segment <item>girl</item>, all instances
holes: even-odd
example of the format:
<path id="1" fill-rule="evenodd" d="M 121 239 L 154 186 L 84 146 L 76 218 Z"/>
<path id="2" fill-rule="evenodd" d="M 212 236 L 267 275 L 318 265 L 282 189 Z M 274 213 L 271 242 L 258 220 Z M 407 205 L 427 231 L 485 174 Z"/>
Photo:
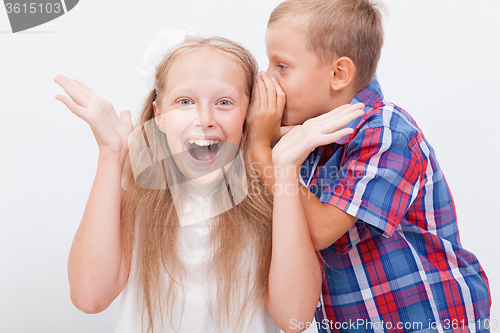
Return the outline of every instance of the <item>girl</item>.
<path id="1" fill-rule="evenodd" d="M 156 71 L 155 84 L 142 109 L 138 124 L 133 132 L 129 112 L 124 110 L 118 118 L 111 104 L 80 82 L 59 75 L 55 80 L 72 99 L 59 95 L 55 97 L 91 126 L 100 150 L 97 172 L 84 214 L 70 252 L 68 267 L 72 302 L 85 313 L 102 312 L 123 291 L 118 307 L 115 332 L 279 332 L 275 322 L 286 332 L 299 331 L 297 323 L 311 322 L 320 293 L 321 277 L 319 265 L 305 224 L 287 225 L 286 214 L 278 213 L 271 230 L 272 211 L 271 200 L 259 182 L 247 156 L 249 136 L 245 120 L 254 81 L 258 82 L 260 89 L 252 109 L 267 110 L 283 110 L 284 96 L 278 85 L 265 77 L 256 75 L 256 62 L 249 52 L 239 45 L 226 39 L 214 37 L 209 39 L 193 38 L 177 46 L 164 57 Z M 275 244 L 271 250 L 271 238 Z"/>
<path id="2" fill-rule="evenodd" d="M 221 38 L 199 39 L 195 38 L 181 44 L 166 55 L 156 70 L 155 88 L 149 95 L 142 110 L 137 128 L 133 133 L 129 112 L 124 110 L 118 118 L 111 104 L 78 81 L 59 76 L 55 79 L 72 99 L 59 95 L 55 97 L 91 126 L 100 150 L 97 174 L 82 220 L 71 249 L 68 265 L 72 302 L 85 313 L 101 312 L 123 291 L 117 314 L 116 332 L 164 331 L 195 332 L 277 332 L 277 327 L 262 306 L 266 295 L 271 254 L 271 202 L 259 184 L 252 180 L 252 170 L 246 159 L 238 158 L 234 147 L 240 146 L 244 155 L 249 141 L 244 124 L 256 71 L 256 62 L 249 52 L 237 44 Z M 148 154 L 154 163 L 141 163 Z M 128 155 L 128 137 L 134 138 Z M 227 198 L 233 201 L 235 206 L 228 209 Z M 122 178 L 126 191 L 121 190 Z M 243 189 L 251 192 L 245 197 Z M 212 166 L 220 166 L 210 173 Z"/>

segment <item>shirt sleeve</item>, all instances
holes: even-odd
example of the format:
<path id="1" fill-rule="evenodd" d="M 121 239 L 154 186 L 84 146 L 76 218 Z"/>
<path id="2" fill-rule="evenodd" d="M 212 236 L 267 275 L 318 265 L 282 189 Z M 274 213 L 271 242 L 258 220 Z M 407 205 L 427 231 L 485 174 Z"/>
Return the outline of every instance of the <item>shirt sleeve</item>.
<path id="1" fill-rule="evenodd" d="M 350 142 L 346 144 L 339 170 L 328 186 L 324 190 L 320 198 L 322 202 L 329 203 L 359 219 L 354 226 L 333 245 L 338 253 L 345 253 L 352 248 L 365 236 L 368 227 L 371 232 L 379 233 L 386 237 L 392 236 L 400 221 L 416 197 L 419 188 L 421 163 L 418 157 L 408 146 L 408 140 L 404 133 L 393 131 L 388 127 L 382 126 L 374 128 L 366 128 L 358 132 Z"/>

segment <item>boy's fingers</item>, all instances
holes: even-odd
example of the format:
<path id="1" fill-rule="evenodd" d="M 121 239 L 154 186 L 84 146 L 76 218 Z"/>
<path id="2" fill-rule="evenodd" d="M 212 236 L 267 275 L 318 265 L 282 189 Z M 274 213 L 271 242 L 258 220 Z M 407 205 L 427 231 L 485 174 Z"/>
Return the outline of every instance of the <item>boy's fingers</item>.
<path id="1" fill-rule="evenodd" d="M 268 105 L 268 97 L 267 90 L 261 75 L 258 75 L 257 79 L 259 95 L 260 99 L 259 98 L 261 105 Z"/>
<path id="2" fill-rule="evenodd" d="M 252 103 L 258 106 L 259 106 L 260 102 L 260 93 L 259 89 L 258 84 L 259 83 L 255 82 L 252 92 Z"/>
<path id="3" fill-rule="evenodd" d="M 273 82 L 267 75 L 264 71 L 262 74 L 261 72 L 261 76 L 265 84 L 266 90 L 267 90 L 268 102 L 268 106 L 273 107 L 276 105 L 276 91 L 275 86 Z"/>
<path id="4" fill-rule="evenodd" d="M 78 84 L 72 80 L 62 75 L 59 75 L 53 80 L 60 85 L 73 101 L 75 101 L 78 105 L 86 107 L 90 96 L 83 92 Z"/>
<path id="5" fill-rule="evenodd" d="M 255 82 L 253 87 L 252 89 L 251 98 L 249 106 L 247 113 L 247 118 L 249 119 L 254 116 L 255 112 L 256 114 L 260 108 L 260 99 L 258 87 L 257 82 Z"/>
<path id="6" fill-rule="evenodd" d="M 280 112 L 282 112 L 286 102 L 286 96 L 280 85 L 278 81 L 275 77 L 272 77 L 271 80 L 272 80 L 276 90 L 277 96 L 277 106 Z"/>
<path id="7" fill-rule="evenodd" d="M 65 104 L 67 108 L 77 116 L 85 120 L 85 113 L 82 107 L 81 107 L 74 102 L 74 101 L 67 97 L 63 95 L 56 95 L 56 99 L 60 101 L 64 104 Z"/>

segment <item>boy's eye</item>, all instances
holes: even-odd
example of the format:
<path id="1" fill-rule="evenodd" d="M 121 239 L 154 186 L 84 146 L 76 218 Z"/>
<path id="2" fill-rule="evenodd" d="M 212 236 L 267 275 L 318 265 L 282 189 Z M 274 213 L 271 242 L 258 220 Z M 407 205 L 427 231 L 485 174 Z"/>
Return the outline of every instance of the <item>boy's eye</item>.
<path id="1" fill-rule="evenodd" d="M 232 104 L 229 100 L 222 100 L 220 101 L 216 104 L 224 106 L 228 106 Z"/>

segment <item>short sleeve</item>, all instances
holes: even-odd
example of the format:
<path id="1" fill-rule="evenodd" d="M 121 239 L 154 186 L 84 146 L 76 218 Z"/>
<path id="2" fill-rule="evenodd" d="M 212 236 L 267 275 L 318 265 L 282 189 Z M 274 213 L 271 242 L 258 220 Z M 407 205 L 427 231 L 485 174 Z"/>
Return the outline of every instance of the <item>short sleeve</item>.
<path id="1" fill-rule="evenodd" d="M 408 140 L 404 133 L 393 131 L 388 127 L 383 126 L 374 128 L 367 128 L 360 130 L 344 148 L 340 167 L 328 185 L 324 187 L 320 200 L 333 205 L 351 215 L 359 219 L 353 227 L 333 245 L 338 253 L 344 253 L 354 247 L 365 235 L 368 227 L 371 232 L 379 233 L 386 237 L 392 236 L 400 221 L 416 197 L 419 189 L 421 162 L 417 155 L 408 146 Z"/>

